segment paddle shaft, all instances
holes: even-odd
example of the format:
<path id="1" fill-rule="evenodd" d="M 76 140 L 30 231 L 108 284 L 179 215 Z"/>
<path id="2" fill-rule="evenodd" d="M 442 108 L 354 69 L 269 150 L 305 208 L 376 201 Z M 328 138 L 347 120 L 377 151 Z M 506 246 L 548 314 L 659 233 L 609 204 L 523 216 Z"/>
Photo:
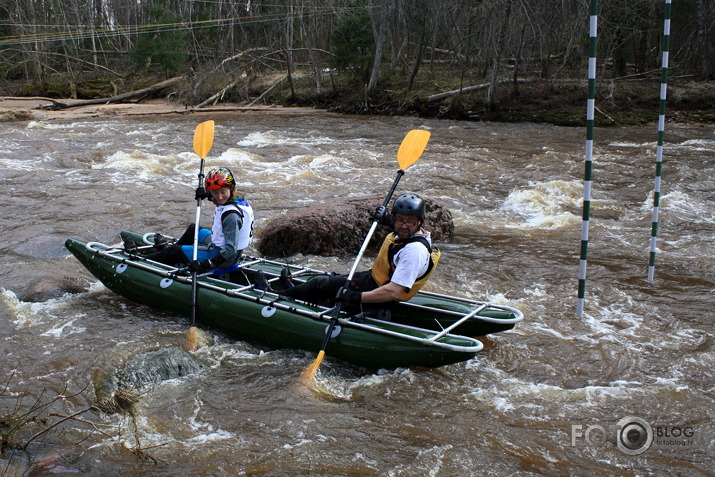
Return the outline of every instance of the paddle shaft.
<path id="1" fill-rule="evenodd" d="M 361 259 L 378 224 L 378 219 L 374 219 L 355 260 L 343 286 L 340 290 L 348 288 Z M 331 319 L 329 326 L 321 346 L 321 351 L 325 351 L 337 322 L 342 306 L 342 302 L 338 301 L 335 308 L 334 315 Z M 401 178 L 405 172 L 401 169 L 399 170 L 390 190 L 382 203 L 382 207 L 387 207 Z"/>
<path id="2" fill-rule="evenodd" d="M 400 167 L 395 180 L 383 203 L 383 207 L 387 207 L 401 177 L 406 169 L 416 162 L 422 154 L 426 146 L 430 136 L 429 131 L 421 130 L 412 130 L 406 135 L 401 144 L 397 154 L 398 163 Z M 338 320 L 339 315 L 341 310 L 342 302 L 338 301 L 334 310 L 334 316 L 332 317 L 320 350 L 314 362 L 304 371 L 303 376 L 309 379 L 313 378 L 324 357 L 326 349 Z M 354 263 L 348 275 L 344 285 L 339 291 L 348 288 L 356 269 L 363 254 L 377 226 L 378 221 L 376 218 L 373 222 Z"/>
<path id="3" fill-rule="evenodd" d="M 198 245 L 199 229 L 201 210 L 201 198 L 197 196 L 197 207 L 196 211 L 195 224 L 192 260 L 197 260 L 198 256 Z M 192 325 L 194 325 L 196 320 L 197 296 L 197 274 L 194 270 L 192 273 L 192 300 L 191 309 Z M 201 157 L 200 170 L 198 177 L 198 188 L 202 187 L 204 179 L 204 159 Z"/>

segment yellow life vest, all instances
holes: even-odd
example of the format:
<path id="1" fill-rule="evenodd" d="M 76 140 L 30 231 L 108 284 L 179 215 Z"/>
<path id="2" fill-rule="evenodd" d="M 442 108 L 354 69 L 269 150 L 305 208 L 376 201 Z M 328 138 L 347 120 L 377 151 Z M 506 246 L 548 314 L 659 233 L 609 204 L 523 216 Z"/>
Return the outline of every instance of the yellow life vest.
<path id="1" fill-rule="evenodd" d="M 394 233 L 389 233 L 385 239 L 371 269 L 371 275 L 378 285 L 381 286 L 389 282 L 396 267 L 393 261 L 395 254 L 406 245 L 413 242 L 419 242 L 426 246 L 430 254 L 430 261 L 427 270 L 422 276 L 418 277 L 411 288 L 406 288 L 404 292 L 398 297 L 398 301 L 404 301 L 408 300 L 418 292 L 428 280 L 436 268 L 441 255 L 439 250 L 431 247 L 428 241 L 423 237 L 418 236 L 409 238 L 401 241 Z"/>

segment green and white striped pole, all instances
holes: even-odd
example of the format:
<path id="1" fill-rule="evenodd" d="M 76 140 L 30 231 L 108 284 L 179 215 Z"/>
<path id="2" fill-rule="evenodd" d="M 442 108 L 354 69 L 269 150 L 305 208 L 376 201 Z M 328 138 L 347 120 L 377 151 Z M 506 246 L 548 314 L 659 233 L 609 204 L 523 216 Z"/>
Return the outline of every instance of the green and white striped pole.
<path id="1" fill-rule="evenodd" d="M 581 238 L 578 289 L 577 316 L 582 318 L 584 310 L 587 260 L 588 252 L 588 240 L 591 194 L 593 154 L 594 120 L 596 80 L 597 27 L 598 13 L 598 0 L 591 0 L 589 23 L 589 47 L 588 80 L 587 121 L 587 136 L 585 148 L 585 169 L 584 184 L 583 217 Z"/>
<path id="2" fill-rule="evenodd" d="M 654 278 L 656 251 L 656 243 L 658 231 L 658 221 L 660 198 L 660 192 L 662 168 L 662 156 L 664 140 L 665 119 L 667 88 L 670 33 L 671 11 L 671 0 L 665 0 L 665 10 L 662 51 L 662 68 L 660 92 L 660 104 L 658 124 L 658 139 L 656 159 L 656 172 L 654 188 L 653 209 L 652 225 L 650 243 L 650 253 L 648 273 L 648 280 L 653 282 Z"/>

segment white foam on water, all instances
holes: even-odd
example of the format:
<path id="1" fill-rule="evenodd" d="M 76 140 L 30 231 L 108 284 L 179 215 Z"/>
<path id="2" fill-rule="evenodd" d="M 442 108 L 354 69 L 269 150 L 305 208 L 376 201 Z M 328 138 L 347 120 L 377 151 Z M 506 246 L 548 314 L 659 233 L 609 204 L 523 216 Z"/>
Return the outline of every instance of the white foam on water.
<path id="1" fill-rule="evenodd" d="M 688 194 L 681 191 L 676 190 L 660 196 L 659 207 L 660 209 L 659 218 L 668 213 L 669 220 L 679 220 L 696 223 L 702 223 L 710 225 L 715 221 L 715 210 L 711 203 L 693 198 Z M 652 213 L 654 194 L 654 190 L 651 190 L 646 199 L 641 205 L 641 212 L 646 215 Z"/>
<path id="2" fill-rule="evenodd" d="M 62 324 L 60 324 L 51 329 L 40 334 L 40 336 L 50 336 L 56 338 L 60 338 L 60 337 L 83 332 L 87 329 L 84 327 L 76 326 L 75 323 L 79 317 L 85 316 L 87 315 L 81 315 L 77 318 L 74 318 Z"/>
<path id="3" fill-rule="evenodd" d="M 386 475 L 391 477 L 403 475 L 424 475 L 430 477 L 434 477 L 442 475 L 442 467 L 444 463 L 450 463 L 453 458 L 453 453 L 456 447 L 452 444 L 443 444 L 421 449 L 420 448 L 417 454 L 407 462 L 390 469 Z M 482 471 L 478 474 L 485 475 L 490 475 Z"/>
<path id="4" fill-rule="evenodd" d="M 279 137 L 275 131 L 266 131 L 262 132 L 254 132 L 249 134 L 243 139 L 237 142 L 236 144 L 241 147 L 256 147 L 258 148 L 272 145 L 285 143 L 285 140 Z"/>
<path id="5" fill-rule="evenodd" d="M 196 352 L 197 356 L 201 356 L 205 362 L 211 362 L 211 368 L 217 368 L 226 362 L 240 363 L 245 362 L 250 362 L 255 365 L 256 360 L 265 360 L 267 363 L 272 353 L 257 349 L 246 343 L 239 341 L 234 342 L 218 343 L 200 348 Z"/>
<path id="6" fill-rule="evenodd" d="M 30 121 L 27 125 L 27 129 L 35 129 L 58 130 L 73 130 L 77 128 L 78 124 L 76 123 L 69 123 L 47 122 L 39 120 L 35 121 Z"/>
<path id="7" fill-rule="evenodd" d="M 38 332 L 38 336 L 58 338 L 87 331 L 85 327 L 78 325 L 77 321 L 86 318 L 86 313 L 78 312 L 74 306 L 75 300 L 82 300 L 89 295 L 106 294 L 109 290 L 99 281 L 93 283 L 87 291 L 79 294 L 71 293 L 66 293 L 60 297 L 49 299 L 43 302 L 24 302 L 19 300 L 13 291 L 2 289 L 0 299 L 6 306 L 14 318 L 12 322 L 19 329 L 37 327 L 50 327 L 44 331 Z"/>
<path id="8" fill-rule="evenodd" d="M 614 141 L 609 143 L 608 142 L 608 146 L 614 147 L 635 148 L 645 148 L 654 147 L 658 144 L 654 141 L 651 141 L 639 143 L 634 142 L 622 141 Z"/>
<path id="9" fill-rule="evenodd" d="M 508 228 L 527 229 L 559 229 L 571 226 L 580 222 L 581 218 L 576 210 L 583 205 L 583 184 L 571 181 L 556 180 L 542 183 L 530 183 L 529 188 L 513 190 L 502 204 L 501 209 L 512 214 L 503 225 Z"/>
<path id="10" fill-rule="evenodd" d="M 116 169 L 117 174 L 108 173 L 118 183 L 135 183 L 139 180 L 155 180 L 159 178 L 168 182 L 184 185 L 190 182 L 190 178 L 196 175 L 197 167 L 197 162 L 191 153 L 165 155 L 151 154 L 137 149 L 131 152 L 118 151 L 107 158 L 105 162 L 92 164 L 92 169 Z M 167 177 L 166 170 L 171 170 L 172 174 Z"/>
<path id="11" fill-rule="evenodd" d="M 308 439 L 302 438 L 295 441 L 297 442 L 283 444 L 282 448 L 288 450 L 303 446 L 304 445 L 313 443 L 316 440 L 312 439 Z M 325 440 L 325 436 L 317 436 L 319 437 L 323 437 L 322 441 L 323 440 Z"/>
<path id="12" fill-rule="evenodd" d="M 405 368 L 388 369 L 382 369 L 375 373 L 353 378 L 342 377 L 329 372 L 324 374 L 319 369 L 317 374 L 309 386 L 314 394 L 332 401 L 354 401 L 362 394 L 379 391 L 380 395 L 390 396 L 392 387 L 398 383 L 414 383 L 415 375 L 412 370 Z M 401 388 L 401 385 L 394 388 Z"/>
<path id="13" fill-rule="evenodd" d="M 335 143 L 335 140 L 328 137 L 323 136 L 316 132 L 306 132 L 306 134 L 299 137 L 293 137 L 285 135 L 279 131 L 270 130 L 262 132 L 254 132 L 249 134 L 243 139 L 237 142 L 237 145 L 243 147 L 253 147 L 260 148 L 285 144 L 296 145 L 307 145 L 311 146 Z"/>
<path id="14" fill-rule="evenodd" d="M 188 423 L 191 430 L 198 433 L 186 441 L 191 444 L 201 444 L 231 439 L 235 438 L 235 434 L 216 427 L 210 423 L 201 421 L 199 418 L 199 413 L 203 407 L 203 403 L 198 396 L 194 401 L 195 403 L 193 415 L 188 419 Z"/>
<path id="15" fill-rule="evenodd" d="M 221 153 L 215 162 L 223 164 L 230 168 L 242 167 L 249 170 L 252 168 L 263 168 L 273 162 L 269 159 L 261 155 L 244 149 L 236 148 L 230 148 Z"/>
<path id="16" fill-rule="evenodd" d="M 673 146 L 678 147 L 678 146 L 689 149 L 690 151 L 701 152 L 706 152 L 715 153 L 715 140 L 703 139 L 693 139 L 691 140 L 687 140 L 681 143 Z M 664 148 L 670 147 L 670 145 L 665 145 Z"/>
<path id="17" fill-rule="evenodd" d="M 545 323 L 535 320 L 527 320 L 526 322 L 522 322 L 516 325 L 514 329 L 509 331 L 509 333 L 513 333 L 521 335 L 529 335 L 536 336 L 544 334 L 549 335 L 564 341 L 568 341 L 571 337 L 554 329 L 549 327 Z"/>
<path id="18" fill-rule="evenodd" d="M 19 328 L 32 327 L 44 323 L 47 318 L 51 319 L 56 318 L 52 313 L 53 305 L 59 300 L 63 298 L 54 299 L 43 302 L 23 302 L 18 299 L 14 292 L 3 289 L 2 294 L 2 300 L 14 317 L 13 323 Z"/>
<path id="19" fill-rule="evenodd" d="M 333 173 L 337 171 L 347 171 L 352 169 L 347 162 L 332 154 L 304 155 L 294 155 L 286 158 L 272 159 L 244 150 L 234 148 L 226 151 L 214 162 L 223 164 L 235 173 L 238 188 L 246 188 L 258 184 L 262 186 L 269 185 L 285 185 L 300 182 L 312 183 L 323 173 Z"/>
<path id="20" fill-rule="evenodd" d="M 121 422 L 118 428 L 125 431 L 118 441 L 128 449 L 134 449 L 139 445 L 136 441 L 137 436 L 136 431 L 139 430 L 141 435 L 141 448 L 145 449 L 150 447 L 170 445 L 182 445 L 183 443 L 170 435 L 153 430 L 148 418 L 145 414 L 139 413 L 134 413 L 131 415 L 117 414 Z M 114 441 L 113 440 L 106 440 L 101 444 L 109 444 Z"/>
<path id="21" fill-rule="evenodd" d="M 494 294 L 488 294 L 485 300 L 492 304 L 501 305 L 515 307 L 515 308 L 519 306 L 521 300 L 512 300 L 508 298 L 502 293 L 498 293 Z"/>
<path id="22" fill-rule="evenodd" d="M 0 158 L 0 168 L 5 169 L 17 171 L 23 171 L 32 172 L 40 170 L 42 166 L 41 161 L 29 161 L 10 158 Z"/>
<path id="23" fill-rule="evenodd" d="M 366 145 L 371 142 L 363 138 L 346 139 L 339 141 L 324 135 L 319 131 L 306 131 L 302 134 L 298 136 L 289 135 L 281 131 L 271 130 L 250 133 L 242 139 L 236 142 L 236 146 L 250 148 L 263 148 L 282 145 L 299 146 L 316 146 L 338 144 L 347 144 Z"/>
<path id="24" fill-rule="evenodd" d="M 13 291 L 2 288 L 0 292 L 0 298 L 5 305 L 14 317 L 18 317 L 18 306 L 20 302 Z"/>
<path id="25" fill-rule="evenodd" d="M 507 371 L 497 368 L 485 360 L 473 360 L 467 363 L 467 369 L 475 368 L 481 377 L 479 386 L 467 391 L 468 397 L 478 402 L 480 407 L 493 410 L 504 415 L 514 414 L 523 417 L 528 416 L 529 421 L 539 421 L 550 420 L 560 416 L 569 416 L 576 412 L 588 413 L 593 409 L 610 403 L 612 399 L 628 397 L 632 399 L 634 394 L 653 394 L 654 383 L 650 383 L 646 387 L 643 382 L 620 380 L 600 385 L 592 385 L 576 388 L 566 388 L 551 384 L 533 382 L 514 377 Z M 667 389 L 673 389 L 673 382 L 668 381 L 654 385 Z"/>

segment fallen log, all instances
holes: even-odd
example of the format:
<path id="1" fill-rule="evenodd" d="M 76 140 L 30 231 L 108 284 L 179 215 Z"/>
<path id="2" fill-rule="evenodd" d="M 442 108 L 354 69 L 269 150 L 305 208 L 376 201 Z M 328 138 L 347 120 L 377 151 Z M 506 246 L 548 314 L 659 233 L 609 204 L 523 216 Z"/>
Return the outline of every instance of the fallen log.
<path id="1" fill-rule="evenodd" d="M 177 83 L 185 78 L 184 76 L 178 76 L 155 84 L 146 88 L 117 95 L 107 98 L 100 98 L 85 100 L 79 100 L 68 102 L 59 101 L 49 98 L 42 98 L 52 102 L 52 105 L 44 106 L 39 107 L 42 109 L 49 109 L 53 110 L 60 109 L 65 109 L 89 105 L 102 104 L 108 104 L 122 102 L 126 101 L 130 99 L 144 97 L 151 94 L 157 93 Z"/>
<path id="2" fill-rule="evenodd" d="M 210 103 L 215 105 L 218 100 L 221 99 L 228 90 L 236 86 L 242 79 L 239 79 L 232 82 L 224 87 L 218 92 L 213 95 L 206 100 L 194 107 L 194 109 L 198 109 L 202 108 Z"/>
<path id="3" fill-rule="evenodd" d="M 281 83 L 287 79 L 289 75 L 285 75 L 279 79 L 275 82 L 265 91 L 258 97 L 255 100 L 248 104 L 248 106 L 252 106 L 262 99 L 275 88 Z"/>
<path id="4" fill-rule="evenodd" d="M 490 82 L 478 85 L 470 86 L 446 92 L 428 96 L 423 100 L 426 102 L 430 102 L 439 101 L 461 93 L 466 93 L 479 90 L 488 88 L 490 86 Z M 509 83 L 513 83 L 513 80 L 503 80 L 498 82 L 500 84 Z M 530 82 L 534 80 L 518 79 L 517 82 L 520 83 Z"/>

